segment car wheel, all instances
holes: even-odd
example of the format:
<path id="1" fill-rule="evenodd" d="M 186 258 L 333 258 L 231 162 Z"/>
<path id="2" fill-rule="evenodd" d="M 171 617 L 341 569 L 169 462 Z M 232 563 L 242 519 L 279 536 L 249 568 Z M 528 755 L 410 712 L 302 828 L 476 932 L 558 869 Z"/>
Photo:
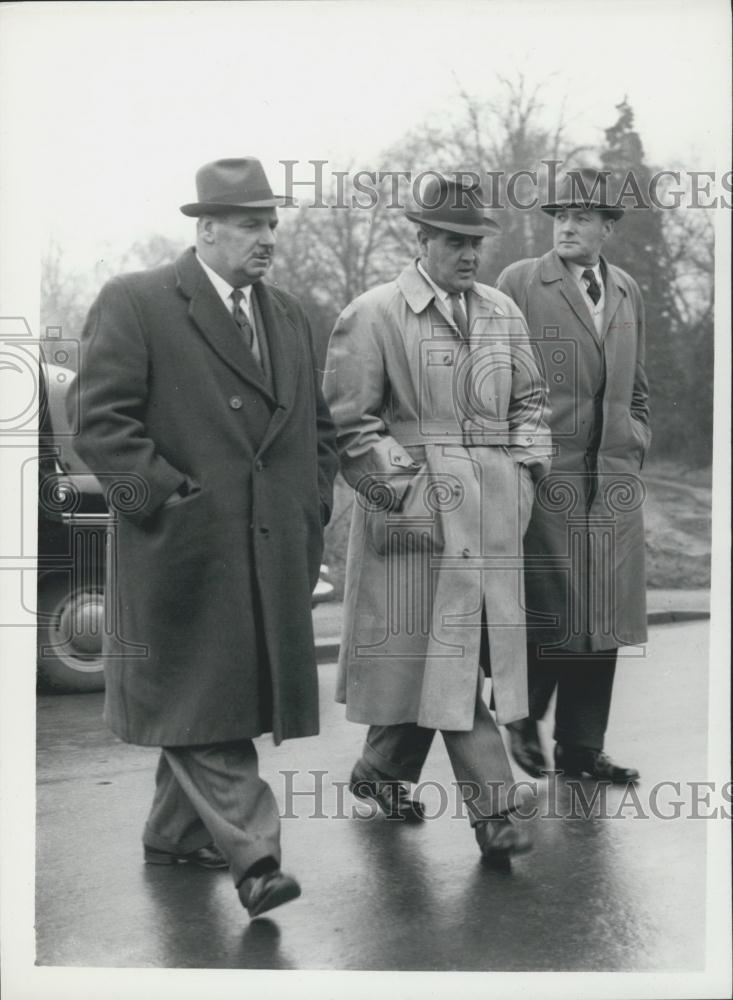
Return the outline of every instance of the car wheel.
<path id="1" fill-rule="evenodd" d="M 37 663 L 39 679 L 43 685 L 55 690 L 69 693 L 99 691 L 105 689 L 102 657 L 102 643 L 104 608 L 104 591 L 102 585 L 88 584 L 74 588 L 70 576 L 66 574 L 41 577 L 38 587 Z"/>

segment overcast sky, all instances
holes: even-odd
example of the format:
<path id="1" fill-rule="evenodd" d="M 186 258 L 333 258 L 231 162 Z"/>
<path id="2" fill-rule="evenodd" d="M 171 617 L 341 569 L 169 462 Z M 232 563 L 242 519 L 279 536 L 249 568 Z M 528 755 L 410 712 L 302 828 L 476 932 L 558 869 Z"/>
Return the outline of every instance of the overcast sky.
<path id="1" fill-rule="evenodd" d="M 275 187 L 282 174 L 279 159 L 330 159 L 336 168 L 353 164 L 369 169 L 384 148 L 429 115 L 439 122 L 458 99 L 459 85 L 482 99 L 497 93 L 496 74 L 525 74 L 530 82 L 547 81 L 542 94 L 552 122 L 564 96 L 570 132 L 582 142 L 597 142 L 616 117 L 615 105 L 628 94 L 650 161 L 665 167 L 680 163 L 689 169 L 715 166 L 715 147 L 726 141 L 719 113 L 730 92 L 728 6 L 725 0 L 592 0 L 381 3 L 336 1 L 328 3 L 149 3 L 17 4 L 1 8 L 7 48 L 12 48 L 12 87 L 2 90 L 3 109 L 22 114 L 29 152 L 39 164 L 42 239 L 51 234 L 66 246 L 71 260 L 87 262 L 105 246 L 121 249 L 153 230 L 181 239 L 191 235 L 191 225 L 176 209 L 194 197 L 193 173 L 201 163 L 223 156 L 255 154 L 266 163 Z"/>

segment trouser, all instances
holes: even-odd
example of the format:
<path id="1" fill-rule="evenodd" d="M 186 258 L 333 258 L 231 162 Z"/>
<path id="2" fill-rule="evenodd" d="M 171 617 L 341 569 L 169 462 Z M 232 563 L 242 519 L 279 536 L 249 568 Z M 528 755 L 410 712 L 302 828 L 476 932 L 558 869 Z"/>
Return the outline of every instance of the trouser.
<path id="1" fill-rule="evenodd" d="M 472 827 L 479 821 L 504 813 L 509 806 L 509 791 L 513 784 L 513 776 L 500 733 L 481 695 L 484 676 L 480 670 L 473 729 L 469 731 L 441 731 L 457 783 L 462 791 Z M 417 783 L 436 731 L 410 723 L 369 727 L 361 758 L 368 768 L 392 779 Z"/>
<path id="2" fill-rule="evenodd" d="M 554 737 L 557 743 L 602 750 L 609 716 L 617 654 L 617 649 L 608 650 L 560 659 L 540 656 L 541 647 L 534 643 L 529 643 L 527 648 L 529 703 L 529 718 L 539 721 L 544 717 L 553 691 L 557 688 Z"/>
<path id="3" fill-rule="evenodd" d="M 278 867 L 280 863 L 280 819 L 276 801 L 270 786 L 259 777 L 257 752 L 251 739 L 220 744 L 162 748 L 156 774 L 156 791 L 143 835 L 144 844 L 152 848 L 177 853 L 189 853 L 214 841 L 228 862 L 235 885 L 239 884 L 252 866 L 271 858 Z"/>

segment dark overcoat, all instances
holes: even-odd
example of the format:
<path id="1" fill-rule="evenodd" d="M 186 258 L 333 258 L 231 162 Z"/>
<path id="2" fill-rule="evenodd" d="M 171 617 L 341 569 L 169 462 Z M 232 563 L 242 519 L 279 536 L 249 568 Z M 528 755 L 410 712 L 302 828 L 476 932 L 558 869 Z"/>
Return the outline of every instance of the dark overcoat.
<path id="1" fill-rule="evenodd" d="M 310 600 L 320 567 L 323 526 L 330 510 L 332 481 L 337 465 L 331 420 L 316 376 L 310 327 L 300 305 L 288 294 L 259 282 L 252 287 L 264 328 L 273 372 L 270 385 L 191 249 L 173 265 L 113 279 L 102 290 L 85 324 L 80 375 L 80 431 L 76 448 L 107 489 L 109 505 L 117 511 L 107 556 L 109 621 L 105 636 L 106 672 L 105 719 L 122 740 L 145 745 L 196 745 L 252 737 L 271 730 L 276 741 L 318 732 L 318 699 Z M 179 499 L 170 496 L 185 481 L 191 492 Z"/>
<path id="2" fill-rule="evenodd" d="M 554 449 L 551 473 L 538 483 L 532 517 L 525 539 L 527 620 L 531 638 L 560 650 L 588 652 L 644 642 L 647 637 L 643 510 L 645 490 L 639 473 L 650 441 L 647 380 L 644 368 L 645 331 L 643 303 L 638 285 L 626 272 L 600 258 L 606 296 L 602 337 L 598 335 L 575 278 L 554 250 L 540 258 L 523 260 L 506 268 L 496 284 L 518 304 L 527 321 L 533 346 L 550 393 L 550 420 Z"/>

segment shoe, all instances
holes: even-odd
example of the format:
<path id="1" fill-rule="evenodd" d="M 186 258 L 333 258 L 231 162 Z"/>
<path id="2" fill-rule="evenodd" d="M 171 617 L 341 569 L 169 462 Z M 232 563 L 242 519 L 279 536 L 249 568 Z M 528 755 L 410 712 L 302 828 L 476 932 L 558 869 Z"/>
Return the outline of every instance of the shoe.
<path id="1" fill-rule="evenodd" d="M 410 798 L 407 786 L 398 780 L 386 778 L 373 779 L 358 763 L 353 768 L 348 788 L 356 798 L 374 801 L 389 819 L 404 820 L 408 822 L 420 822 L 424 820 L 424 808 L 420 802 Z"/>
<path id="2" fill-rule="evenodd" d="M 258 876 L 245 878 L 238 887 L 240 900 L 249 913 L 250 918 L 255 918 L 261 914 L 296 898 L 301 895 L 301 887 L 293 877 L 283 873 L 279 869 L 275 869 Z"/>
<path id="3" fill-rule="evenodd" d="M 510 750 L 515 761 L 525 772 L 535 777 L 544 777 L 548 768 L 540 743 L 537 722 L 528 718 L 510 723 L 506 725 L 510 738 Z"/>
<path id="4" fill-rule="evenodd" d="M 208 845 L 187 853 L 168 852 L 144 845 L 144 860 L 146 864 L 169 865 L 180 863 L 193 865 L 200 868 L 213 870 L 220 869 L 225 869 L 229 867 L 228 863 L 213 842 Z"/>
<path id="5" fill-rule="evenodd" d="M 478 822 L 475 826 L 475 836 L 484 859 L 491 862 L 508 860 L 511 856 L 529 852 L 532 848 L 532 840 L 527 830 L 512 820 L 509 813 L 503 816 Z"/>
<path id="6" fill-rule="evenodd" d="M 633 768 L 616 765 L 603 751 L 580 747 L 572 747 L 556 744 L 554 755 L 556 768 L 568 777 L 588 777 L 617 784 L 625 784 L 637 781 L 640 777 L 639 771 Z"/>

